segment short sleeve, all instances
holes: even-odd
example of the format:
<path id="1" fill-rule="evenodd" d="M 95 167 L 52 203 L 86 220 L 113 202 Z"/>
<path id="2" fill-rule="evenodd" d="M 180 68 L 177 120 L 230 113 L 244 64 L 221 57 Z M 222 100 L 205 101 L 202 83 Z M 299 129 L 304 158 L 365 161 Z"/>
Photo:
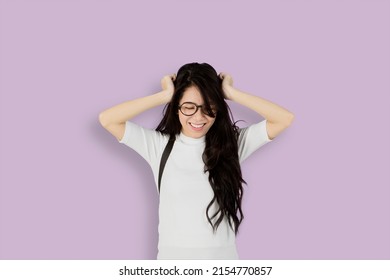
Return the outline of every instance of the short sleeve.
<path id="1" fill-rule="evenodd" d="M 126 122 L 124 137 L 123 135 L 122 139 L 119 142 L 126 145 L 134 150 L 146 160 L 151 167 L 161 156 L 162 150 L 168 141 L 168 138 L 157 131 L 145 128 L 134 123 L 129 121 Z"/>
<path id="2" fill-rule="evenodd" d="M 265 120 L 260 122 L 241 129 L 239 130 L 238 147 L 238 154 L 241 163 L 254 152 L 262 146 L 267 143 L 273 141 L 269 137 L 266 129 L 266 125 L 267 121 Z"/>

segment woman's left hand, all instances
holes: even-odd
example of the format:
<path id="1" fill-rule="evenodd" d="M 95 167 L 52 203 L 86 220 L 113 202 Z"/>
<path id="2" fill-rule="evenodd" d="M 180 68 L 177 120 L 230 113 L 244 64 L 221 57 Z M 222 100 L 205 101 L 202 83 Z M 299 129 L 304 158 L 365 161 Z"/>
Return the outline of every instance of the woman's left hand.
<path id="1" fill-rule="evenodd" d="M 224 93 L 225 99 L 231 100 L 232 96 L 233 83 L 233 79 L 232 76 L 227 73 L 221 72 L 219 75 L 222 81 L 222 88 Z"/>

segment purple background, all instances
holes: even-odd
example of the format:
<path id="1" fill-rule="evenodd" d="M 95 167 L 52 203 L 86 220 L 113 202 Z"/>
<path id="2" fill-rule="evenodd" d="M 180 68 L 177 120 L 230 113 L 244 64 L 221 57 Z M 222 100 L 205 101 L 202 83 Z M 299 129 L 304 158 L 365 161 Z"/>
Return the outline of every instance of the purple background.
<path id="1" fill-rule="evenodd" d="M 161 76 L 175 72 L 183 64 L 194 61 L 211 63 L 218 71 L 230 72 L 237 88 L 268 99 L 292 111 L 297 116 L 292 126 L 249 158 L 242 167 L 247 184 L 244 200 L 245 219 L 237 240 L 241 259 L 390 259 L 390 115 L 390 1 L 150 1 L 1 1 L 0 184 L 0 259 L 154 259 L 157 251 L 158 195 L 147 163 L 133 151 L 118 142 L 98 124 L 98 113 L 114 104 L 160 91 Z M 161 117 L 162 106 L 136 117 L 137 123 L 154 129 Z M 244 119 L 248 124 L 262 120 L 257 114 L 235 104 L 231 104 L 236 119 Z"/>

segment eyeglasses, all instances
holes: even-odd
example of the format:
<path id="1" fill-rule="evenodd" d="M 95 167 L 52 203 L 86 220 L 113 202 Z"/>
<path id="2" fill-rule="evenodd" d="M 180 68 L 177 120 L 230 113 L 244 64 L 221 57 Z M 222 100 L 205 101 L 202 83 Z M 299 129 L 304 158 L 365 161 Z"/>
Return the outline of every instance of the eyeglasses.
<path id="1" fill-rule="evenodd" d="M 211 108 L 211 111 L 206 111 L 206 108 L 205 110 L 204 105 L 197 105 L 196 103 L 190 102 L 185 102 L 179 106 L 179 109 L 182 114 L 186 116 L 190 116 L 195 115 L 199 108 L 201 108 L 203 114 L 207 115 L 211 117 L 215 117 L 217 111 L 213 108 Z"/>

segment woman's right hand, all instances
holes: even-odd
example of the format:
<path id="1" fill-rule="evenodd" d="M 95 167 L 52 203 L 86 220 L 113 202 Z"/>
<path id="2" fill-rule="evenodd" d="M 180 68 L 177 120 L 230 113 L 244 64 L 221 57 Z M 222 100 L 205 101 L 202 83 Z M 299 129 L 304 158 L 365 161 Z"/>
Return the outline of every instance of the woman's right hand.
<path id="1" fill-rule="evenodd" d="M 171 74 L 173 75 L 168 75 L 164 76 L 161 80 L 161 86 L 163 90 L 166 94 L 166 103 L 170 102 L 170 101 L 172 98 L 174 91 L 174 85 L 173 80 L 174 82 L 176 78 L 176 74 Z"/>

